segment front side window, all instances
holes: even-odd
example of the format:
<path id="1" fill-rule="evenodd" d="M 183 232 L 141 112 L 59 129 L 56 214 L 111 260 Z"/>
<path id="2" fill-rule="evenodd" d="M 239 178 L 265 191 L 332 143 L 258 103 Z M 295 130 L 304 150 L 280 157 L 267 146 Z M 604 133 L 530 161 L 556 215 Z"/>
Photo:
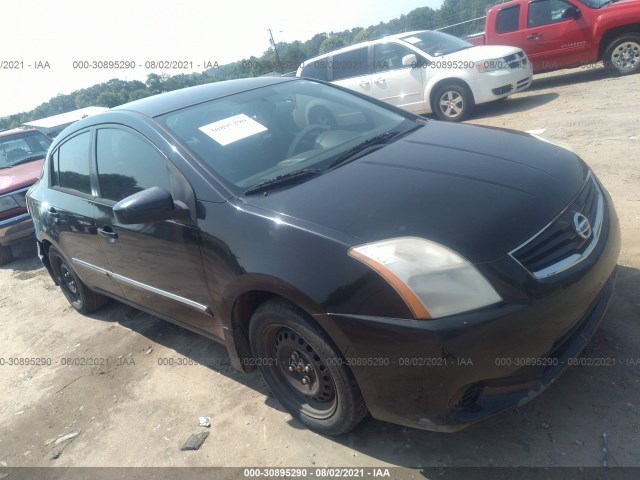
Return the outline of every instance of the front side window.
<path id="1" fill-rule="evenodd" d="M 574 5 L 563 0 L 534 0 L 529 4 L 528 19 L 528 25 L 530 28 L 559 22 L 567 20 L 564 15 L 566 10 Z"/>
<path id="2" fill-rule="evenodd" d="M 381 72 L 412 67 L 412 65 L 405 66 L 402 62 L 403 57 L 409 55 L 414 54 L 414 52 L 408 48 L 394 43 L 385 43 L 381 44 L 376 44 L 374 48 L 374 66 L 375 72 Z"/>
<path id="3" fill-rule="evenodd" d="M 364 47 L 353 50 L 335 55 L 334 55 L 331 63 L 333 70 L 333 80 L 339 80 L 368 74 L 368 47 Z"/>
<path id="4" fill-rule="evenodd" d="M 96 155 L 98 175 L 101 197 L 110 200 L 117 202 L 130 195 L 154 186 L 159 186 L 169 190 L 169 182 L 166 161 L 163 155 L 147 141 L 135 134 L 124 130 L 112 128 L 102 128 L 97 131 Z"/>
<path id="5" fill-rule="evenodd" d="M 63 143 L 58 149 L 56 153 L 53 157 L 54 163 L 54 176 L 57 181 L 53 180 L 59 187 L 73 190 L 87 194 L 91 194 L 90 175 L 90 151 L 91 135 L 88 131 L 78 135 Z"/>
<path id="6" fill-rule="evenodd" d="M 516 6 L 505 8 L 499 11 L 497 15 L 496 26 L 496 32 L 502 34 L 517 31 L 519 27 L 520 5 L 516 5 Z"/>

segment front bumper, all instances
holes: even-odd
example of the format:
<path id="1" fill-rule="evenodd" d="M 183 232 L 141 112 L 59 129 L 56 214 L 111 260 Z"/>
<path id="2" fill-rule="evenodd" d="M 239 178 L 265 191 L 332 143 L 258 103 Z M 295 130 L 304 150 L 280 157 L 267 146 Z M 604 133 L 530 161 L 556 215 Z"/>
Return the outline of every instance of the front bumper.
<path id="1" fill-rule="evenodd" d="M 516 69 L 502 70 L 480 74 L 478 79 L 470 85 L 474 96 L 474 100 L 476 104 L 481 104 L 497 100 L 522 91 L 530 87 L 533 79 L 533 73 L 530 62 L 526 67 L 521 67 Z"/>
<path id="2" fill-rule="evenodd" d="M 614 290 L 616 265 L 620 247 L 620 231 L 615 211 L 607 197 L 608 213 L 598 246 L 580 266 L 539 282 L 508 258 L 499 259 L 494 266 L 496 272 L 514 271 L 493 277 L 493 283 L 503 283 L 502 290 L 513 290 L 503 303 L 474 312 L 433 320 L 407 320 L 339 314 L 317 315 L 317 319 L 334 340 L 354 374 L 372 416 L 381 420 L 423 429 L 447 432 L 456 431 L 510 408 L 526 403 L 547 388 L 572 362 L 587 344 L 601 322 Z"/>
<path id="3" fill-rule="evenodd" d="M 33 236 L 34 229 L 32 220 L 28 213 L 24 213 L 8 219 L 0 220 L 0 246 L 7 246 L 29 236 Z"/>

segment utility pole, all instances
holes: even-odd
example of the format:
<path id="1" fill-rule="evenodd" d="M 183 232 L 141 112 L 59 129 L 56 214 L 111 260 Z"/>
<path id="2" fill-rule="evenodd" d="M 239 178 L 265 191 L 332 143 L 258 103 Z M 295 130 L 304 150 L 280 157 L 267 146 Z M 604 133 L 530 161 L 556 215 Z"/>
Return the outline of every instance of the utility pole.
<path id="1" fill-rule="evenodd" d="M 282 71 L 282 67 L 279 55 L 277 49 L 276 44 L 273 37 L 272 31 L 269 27 L 268 31 L 270 35 L 270 42 L 274 49 L 276 55 L 278 66 L 280 73 L 284 73 Z"/>

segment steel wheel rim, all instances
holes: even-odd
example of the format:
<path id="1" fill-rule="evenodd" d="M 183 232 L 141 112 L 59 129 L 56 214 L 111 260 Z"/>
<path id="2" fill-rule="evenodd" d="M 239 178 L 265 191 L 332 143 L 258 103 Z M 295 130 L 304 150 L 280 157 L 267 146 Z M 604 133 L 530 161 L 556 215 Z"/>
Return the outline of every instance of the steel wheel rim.
<path id="1" fill-rule="evenodd" d="M 635 69 L 640 62 L 640 44 L 632 41 L 622 43 L 615 48 L 611 56 L 611 61 L 614 66 L 620 70 L 625 71 L 629 71 Z"/>
<path id="2" fill-rule="evenodd" d="M 286 394 L 285 401 L 298 410 L 310 417 L 322 420 L 330 417 L 336 411 L 337 403 L 335 385 L 332 375 L 318 354 L 308 341 L 301 335 L 288 327 L 281 325 L 273 325 L 269 330 L 267 337 L 269 357 L 275 359 L 278 365 L 272 365 L 272 377 Z"/>
<path id="3" fill-rule="evenodd" d="M 74 302 L 80 301 L 81 297 L 80 296 L 78 285 L 75 277 L 68 266 L 64 260 L 60 259 L 59 258 L 57 267 L 58 273 L 57 277 L 61 287 L 72 298 Z"/>
<path id="4" fill-rule="evenodd" d="M 454 91 L 447 91 L 442 95 L 440 97 L 440 109 L 443 114 L 444 115 L 449 118 L 455 118 L 459 116 L 462 112 L 464 108 L 464 101 L 462 97 L 458 92 Z"/>

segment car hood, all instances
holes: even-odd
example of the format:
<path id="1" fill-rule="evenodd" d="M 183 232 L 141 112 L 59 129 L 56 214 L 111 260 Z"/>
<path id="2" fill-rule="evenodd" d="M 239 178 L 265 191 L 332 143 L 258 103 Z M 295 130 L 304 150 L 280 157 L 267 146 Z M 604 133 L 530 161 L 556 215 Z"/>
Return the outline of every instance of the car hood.
<path id="1" fill-rule="evenodd" d="M 441 59 L 463 61 L 476 61 L 502 58 L 519 52 L 521 49 L 516 47 L 495 45 L 489 46 L 480 45 L 470 48 L 439 57 L 437 58 Z"/>
<path id="2" fill-rule="evenodd" d="M 526 134 L 470 125 L 455 125 L 438 122 L 430 122 L 417 131 L 364 157 L 296 186 L 272 192 L 265 196 L 249 196 L 243 199 L 253 205 L 286 217 L 293 217 L 346 234 L 357 244 L 396 237 L 413 236 L 429 239 L 449 247 L 476 263 L 491 261 L 507 253 L 528 239 L 546 225 L 566 206 L 579 190 L 587 175 L 587 167 L 574 153 Z"/>
<path id="3" fill-rule="evenodd" d="M 31 186 L 39 177 L 44 159 L 40 160 L 36 160 L 9 168 L 4 169 L 0 169 L 0 195 L 6 193 L 22 188 Z"/>

